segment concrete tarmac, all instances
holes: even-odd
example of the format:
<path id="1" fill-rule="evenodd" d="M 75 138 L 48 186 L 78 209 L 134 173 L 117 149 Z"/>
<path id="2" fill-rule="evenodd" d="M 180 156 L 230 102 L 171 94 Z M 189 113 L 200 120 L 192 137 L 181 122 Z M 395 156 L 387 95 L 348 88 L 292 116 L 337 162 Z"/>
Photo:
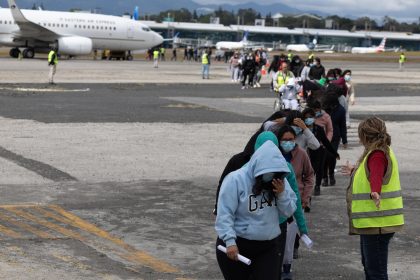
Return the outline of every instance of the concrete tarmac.
<path id="1" fill-rule="evenodd" d="M 215 238 L 213 210 L 215 191 L 219 177 L 230 156 L 241 151 L 251 135 L 272 111 L 273 97 L 265 84 L 261 89 L 241 91 L 239 86 L 230 84 L 224 65 L 219 65 L 219 75 L 203 84 L 200 75 L 195 73 L 192 78 L 187 74 L 199 70 L 199 66 L 167 63 L 170 83 L 162 82 L 162 73 L 142 73 L 149 81 L 134 82 L 133 77 L 150 65 L 144 63 L 71 61 L 72 66 L 84 73 L 68 71 L 70 81 L 51 87 L 36 81 L 32 83 L 19 75 L 0 85 L 0 206 L 0 279 L 222 279 L 215 257 Z M 349 131 L 349 149 L 340 151 L 342 166 L 347 160 L 355 162 L 361 152 L 356 129 L 358 120 L 377 112 L 388 120 L 387 124 L 399 162 L 405 201 L 406 228 L 391 241 L 389 267 L 390 279 L 417 279 L 420 272 L 420 226 L 416 222 L 419 211 L 420 193 L 416 185 L 418 178 L 419 153 L 416 145 L 420 129 L 417 106 L 420 101 L 416 80 L 406 84 L 395 78 L 392 84 L 358 82 L 355 78 L 358 99 L 352 110 L 352 127 Z M 322 188 L 322 196 L 313 198 L 312 212 L 306 215 L 311 236 L 315 243 L 312 251 L 301 247 L 299 259 L 294 262 L 295 279 L 362 279 L 358 239 L 347 235 L 347 220 L 345 206 L 345 190 L 349 179 L 337 174 L 337 186 Z M 26 68 L 22 62 L 2 60 L 0 73 L 8 72 L 33 74 L 40 71 L 42 61 L 31 61 Z M 124 79 L 108 76 L 113 67 L 117 71 L 127 67 L 127 83 L 118 83 Z M 386 70 L 388 76 L 399 76 L 399 72 Z M 350 66 L 360 70 L 366 66 L 354 64 Z M 410 75 L 418 75 L 414 68 L 409 70 Z M 89 80 L 89 70 L 97 74 Z M 74 83 L 81 75 L 86 75 L 80 82 Z M 180 78 L 174 79 L 180 73 L 188 73 Z"/>

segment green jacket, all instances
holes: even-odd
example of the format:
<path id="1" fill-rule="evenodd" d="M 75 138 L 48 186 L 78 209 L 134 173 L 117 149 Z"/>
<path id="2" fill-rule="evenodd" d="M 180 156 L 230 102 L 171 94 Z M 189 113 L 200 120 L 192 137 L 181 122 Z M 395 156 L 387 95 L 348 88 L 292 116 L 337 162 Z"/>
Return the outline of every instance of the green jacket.
<path id="1" fill-rule="evenodd" d="M 295 174 L 294 170 L 291 164 L 289 162 L 288 164 L 289 168 L 291 171 L 286 178 L 294 192 L 295 192 L 297 199 L 296 203 L 297 205 L 297 209 L 293 215 L 295 219 L 299 229 L 300 234 L 307 234 L 308 232 L 306 221 L 301 204 L 301 199 Z M 279 222 L 280 224 L 286 221 L 288 219 L 282 217 Z"/>

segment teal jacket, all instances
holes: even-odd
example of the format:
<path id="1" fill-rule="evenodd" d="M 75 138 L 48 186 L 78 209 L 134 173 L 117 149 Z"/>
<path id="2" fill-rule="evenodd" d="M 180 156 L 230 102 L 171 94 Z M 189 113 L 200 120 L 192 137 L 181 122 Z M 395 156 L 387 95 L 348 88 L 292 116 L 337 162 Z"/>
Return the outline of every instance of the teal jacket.
<path id="1" fill-rule="evenodd" d="M 295 219 L 299 229 L 300 234 L 308 234 L 308 230 L 307 228 L 306 221 L 301 204 L 301 199 L 295 174 L 294 170 L 291 164 L 289 163 L 288 162 L 288 166 L 291 172 L 288 174 L 286 178 L 290 185 L 292 189 L 295 193 L 297 198 L 296 204 L 297 208 L 293 215 Z M 286 221 L 287 219 L 288 218 L 281 217 L 279 222 L 280 224 Z"/>
<path id="2" fill-rule="evenodd" d="M 290 171 L 286 178 L 295 194 L 297 198 L 296 204 L 297 208 L 293 215 L 295 219 L 301 234 L 307 234 L 308 232 L 305 217 L 303 212 L 302 207 L 300 194 L 294 170 L 291 164 L 287 163 L 288 167 Z M 259 149 L 265 142 L 271 140 L 276 146 L 280 146 L 277 137 L 271 132 L 262 132 L 258 137 L 255 144 L 254 149 L 255 151 Z M 287 218 L 281 217 L 280 219 L 280 223 L 286 222 Z"/>

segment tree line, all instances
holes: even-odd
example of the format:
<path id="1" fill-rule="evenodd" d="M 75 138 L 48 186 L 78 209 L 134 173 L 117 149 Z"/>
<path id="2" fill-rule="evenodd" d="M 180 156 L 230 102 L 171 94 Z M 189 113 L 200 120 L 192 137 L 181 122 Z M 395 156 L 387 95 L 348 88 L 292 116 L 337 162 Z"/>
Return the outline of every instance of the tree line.
<path id="1" fill-rule="evenodd" d="M 325 20 L 332 20 L 332 28 L 337 29 L 353 31 L 358 30 L 373 30 L 403 32 L 420 33 L 420 25 L 417 21 L 412 23 L 402 22 L 388 16 L 384 16 L 380 23 L 368 17 L 361 17 L 356 19 L 352 19 L 335 15 L 325 17 L 315 16 L 316 17 L 308 16 L 297 17 L 293 15 L 285 15 L 277 20 L 273 19 L 273 15 L 270 13 L 264 16 L 252 8 L 244 9 L 240 9 L 237 11 L 227 11 L 220 7 L 212 13 L 199 13 L 195 10 L 191 12 L 188 8 L 184 8 L 177 10 L 169 10 L 163 11 L 158 14 L 148 15 L 142 16 L 141 19 L 151 20 L 161 22 L 167 19 L 168 17 L 177 22 L 183 22 L 210 23 L 211 18 L 220 18 L 220 24 L 227 25 L 233 25 L 237 24 L 244 25 L 254 25 L 256 19 L 265 19 L 265 26 L 278 26 L 292 28 L 311 28 L 322 29 L 326 28 Z"/>

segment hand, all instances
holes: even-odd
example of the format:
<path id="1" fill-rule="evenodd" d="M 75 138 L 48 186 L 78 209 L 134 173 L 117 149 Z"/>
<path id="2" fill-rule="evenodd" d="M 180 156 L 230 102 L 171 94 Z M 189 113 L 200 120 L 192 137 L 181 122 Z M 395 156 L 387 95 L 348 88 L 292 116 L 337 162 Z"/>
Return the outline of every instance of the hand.
<path id="1" fill-rule="evenodd" d="M 307 129 L 307 127 L 303 120 L 299 118 L 295 118 L 293 122 L 293 124 L 299 127 L 303 130 Z"/>
<path id="2" fill-rule="evenodd" d="M 336 160 L 340 160 L 340 155 L 338 153 L 336 156 Z"/>
<path id="3" fill-rule="evenodd" d="M 274 187 L 273 192 L 277 195 L 278 195 L 282 194 L 285 189 L 284 182 L 283 180 L 279 179 L 273 179 L 272 184 Z"/>
<path id="4" fill-rule="evenodd" d="M 345 166 L 342 167 L 341 170 L 342 175 L 349 176 L 351 176 L 352 173 L 355 167 L 355 166 L 349 163 L 349 161 L 347 161 Z"/>
<path id="5" fill-rule="evenodd" d="M 232 245 L 232 246 L 227 247 L 227 251 L 226 253 L 229 259 L 233 260 L 234 261 L 238 261 L 238 257 L 239 253 L 238 247 L 236 245 Z"/>
<path id="6" fill-rule="evenodd" d="M 376 192 L 372 192 L 371 195 L 372 200 L 374 201 L 377 208 L 378 210 L 380 207 L 380 194 Z"/>

